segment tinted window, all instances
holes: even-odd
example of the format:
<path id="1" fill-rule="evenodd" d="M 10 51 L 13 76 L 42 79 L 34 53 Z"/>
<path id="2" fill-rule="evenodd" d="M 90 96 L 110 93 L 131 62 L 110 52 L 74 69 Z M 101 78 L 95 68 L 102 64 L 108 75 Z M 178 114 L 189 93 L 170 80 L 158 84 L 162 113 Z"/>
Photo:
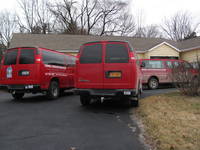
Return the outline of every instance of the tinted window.
<path id="1" fill-rule="evenodd" d="M 80 63 L 84 64 L 87 63 L 101 63 L 102 61 L 102 45 L 100 44 L 96 44 L 92 45 L 84 46 L 84 49 L 83 47 L 82 53 L 80 57 Z"/>
<path id="2" fill-rule="evenodd" d="M 183 63 L 183 64 L 185 68 L 190 69 L 194 67 L 190 64 L 191 63 L 185 62 Z"/>
<path id="3" fill-rule="evenodd" d="M 35 61 L 34 56 L 35 55 L 34 52 L 36 50 L 32 49 L 21 49 L 20 53 L 19 64 L 34 64 Z"/>
<path id="4" fill-rule="evenodd" d="M 179 67 L 180 66 L 180 62 L 176 62 L 175 60 L 174 65 L 174 67 Z"/>
<path id="5" fill-rule="evenodd" d="M 128 51 L 125 45 L 121 44 L 107 44 L 106 47 L 106 53 L 105 62 L 108 63 L 128 63 L 129 59 L 128 55 Z"/>
<path id="6" fill-rule="evenodd" d="M 141 62 L 145 65 L 144 68 L 155 69 L 159 69 L 164 68 L 163 62 L 161 61 L 153 60 L 147 61 L 149 60 L 144 60 L 146 61 Z"/>
<path id="7" fill-rule="evenodd" d="M 4 65 L 12 65 L 16 64 L 18 52 L 18 50 L 9 50 L 11 51 L 7 51 L 6 55 L 5 53 Z"/>
<path id="8" fill-rule="evenodd" d="M 173 68 L 173 65 L 171 61 L 166 61 L 167 68 Z"/>
<path id="9" fill-rule="evenodd" d="M 64 55 L 56 53 L 49 51 L 43 51 L 45 50 L 42 51 L 43 63 L 46 64 L 53 65 L 64 66 L 65 64 L 64 59 Z"/>
<path id="10" fill-rule="evenodd" d="M 65 55 L 66 60 L 66 64 L 69 65 L 75 65 L 76 61 L 75 63 L 76 59 L 76 58 L 72 56 L 68 56 L 70 55 L 66 56 Z"/>

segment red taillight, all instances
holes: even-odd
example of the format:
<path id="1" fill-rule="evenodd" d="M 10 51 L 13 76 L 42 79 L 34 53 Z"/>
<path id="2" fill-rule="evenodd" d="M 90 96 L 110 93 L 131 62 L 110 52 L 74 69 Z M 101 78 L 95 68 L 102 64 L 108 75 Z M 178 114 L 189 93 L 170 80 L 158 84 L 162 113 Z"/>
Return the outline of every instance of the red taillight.
<path id="1" fill-rule="evenodd" d="M 35 58 L 36 63 L 41 63 L 42 59 L 41 61 L 41 56 L 37 55 Z"/>
<path id="2" fill-rule="evenodd" d="M 136 57 L 135 57 L 133 52 L 130 52 L 130 60 L 132 61 L 136 59 Z"/>

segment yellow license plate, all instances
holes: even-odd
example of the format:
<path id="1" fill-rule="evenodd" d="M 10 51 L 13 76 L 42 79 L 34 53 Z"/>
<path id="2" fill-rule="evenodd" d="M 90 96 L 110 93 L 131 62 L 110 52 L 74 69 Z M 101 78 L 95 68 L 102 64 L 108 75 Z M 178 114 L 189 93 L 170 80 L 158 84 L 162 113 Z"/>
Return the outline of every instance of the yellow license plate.
<path id="1" fill-rule="evenodd" d="M 110 78 L 121 78 L 122 74 L 121 76 L 121 72 L 110 72 L 109 75 Z"/>

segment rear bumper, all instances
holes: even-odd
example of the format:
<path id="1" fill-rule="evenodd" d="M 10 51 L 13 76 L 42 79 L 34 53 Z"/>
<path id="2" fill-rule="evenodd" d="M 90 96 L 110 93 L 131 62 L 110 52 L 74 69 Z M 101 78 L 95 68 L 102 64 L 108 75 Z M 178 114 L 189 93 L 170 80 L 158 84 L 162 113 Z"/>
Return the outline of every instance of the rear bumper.
<path id="1" fill-rule="evenodd" d="M 27 93 L 34 92 L 40 92 L 41 90 L 40 85 L 29 85 L 31 84 L 25 85 L 26 84 L 20 85 L 15 85 L 11 84 L 13 85 L 0 85 L 0 89 L 5 90 L 3 91 L 14 92 L 12 91 L 19 92 Z"/>
<path id="2" fill-rule="evenodd" d="M 119 97 L 128 96 L 126 97 L 136 96 L 138 93 L 136 89 L 77 89 L 75 90 L 76 94 L 81 95 L 99 96 L 106 97 Z"/>

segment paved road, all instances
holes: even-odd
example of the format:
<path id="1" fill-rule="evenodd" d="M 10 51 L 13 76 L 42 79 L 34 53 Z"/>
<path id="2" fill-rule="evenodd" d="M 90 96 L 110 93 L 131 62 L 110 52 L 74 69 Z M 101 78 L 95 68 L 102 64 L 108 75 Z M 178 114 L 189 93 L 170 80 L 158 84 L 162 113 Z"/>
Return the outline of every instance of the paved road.
<path id="1" fill-rule="evenodd" d="M 139 130 L 136 125 L 136 123 L 131 120 L 129 116 L 129 109 L 126 104 L 119 102 L 112 102 L 108 101 L 102 104 L 94 104 L 86 108 L 80 106 L 79 97 L 67 93 L 66 95 L 61 97 L 57 100 L 50 101 L 46 100 L 42 95 L 28 95 L 23 101 L 19 102 L 12 101 L 12 98 L 9 94 L 0 92 L 0 150 L 68 150 L 72 149 L 81 150 L 142 150 L 146 149 L 139 139 Z M 143 97 L 157 93 L 161 93 L 172 90 L 174 89 L 166 90 L 148 90 L 144 92 Z"/>

